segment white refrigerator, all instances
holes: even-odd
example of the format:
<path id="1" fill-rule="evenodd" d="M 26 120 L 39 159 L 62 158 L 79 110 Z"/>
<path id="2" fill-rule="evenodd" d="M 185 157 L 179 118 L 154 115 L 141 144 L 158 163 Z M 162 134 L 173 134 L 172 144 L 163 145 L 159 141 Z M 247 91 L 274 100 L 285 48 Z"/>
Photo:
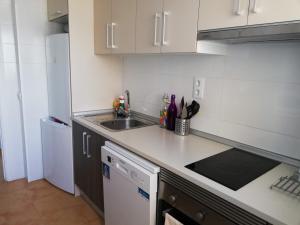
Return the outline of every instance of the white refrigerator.
<path id="1" fill-rule="evenodd" d="M 69 35 L 65 33 L 48 36 L 46 40 L 47 72 L 48 103 L 49 113 L 49 117 L 47 118 L 41 119 L 43 158 L 44 178 L 54 185 L 69 193 L 74 193 L 74 181 L 73 158 L 72 136 L 71 109 L 70 73 L 69 50 Z"/>

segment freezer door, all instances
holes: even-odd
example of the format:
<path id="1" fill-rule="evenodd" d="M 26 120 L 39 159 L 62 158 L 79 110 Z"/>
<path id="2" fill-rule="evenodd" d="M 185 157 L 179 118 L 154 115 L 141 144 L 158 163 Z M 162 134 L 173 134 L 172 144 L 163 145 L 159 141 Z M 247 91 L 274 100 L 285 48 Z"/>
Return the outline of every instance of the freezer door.
<path id="1" fill-rule="evenodd" d="M 54 185 L 58 187 L 67 192 L 74 194 L 74 183 L 73 162 L 72 139 L 72 128 L 68 126 L 54 122 L 48 119 L 43 119 L 41 122 L 42 143 L 43 153 L 44 178 Z"/>
<path id="2" fill-rule="evenodd" d="M 49 115 L 67 124 L 71 124 L 70 118 L 71 116 L 71 108 L 70 85 L 69 45 L 69 39 L 68 34 L 55 34 L 47 37 L 46 42 L 47 68 L 47 75 L 48 97 Z"/>

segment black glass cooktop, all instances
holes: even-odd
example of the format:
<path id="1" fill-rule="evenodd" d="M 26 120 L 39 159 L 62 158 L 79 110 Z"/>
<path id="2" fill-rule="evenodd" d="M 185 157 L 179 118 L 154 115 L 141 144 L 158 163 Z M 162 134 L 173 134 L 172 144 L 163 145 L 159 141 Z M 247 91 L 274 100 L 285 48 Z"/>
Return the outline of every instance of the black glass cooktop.
<path id="1" fill-rule="evenodd" d="M 236 191 L 257 178 L 275 167 L 280 164 L 279 162 L 263 157 L 250 153 L 246 152 L 236 148 L 234 148 L 218 154 L 204 159 L 186 166 L 186 168 L 190 169 L 193 171 L 213 180 L 235 191 Z"/>

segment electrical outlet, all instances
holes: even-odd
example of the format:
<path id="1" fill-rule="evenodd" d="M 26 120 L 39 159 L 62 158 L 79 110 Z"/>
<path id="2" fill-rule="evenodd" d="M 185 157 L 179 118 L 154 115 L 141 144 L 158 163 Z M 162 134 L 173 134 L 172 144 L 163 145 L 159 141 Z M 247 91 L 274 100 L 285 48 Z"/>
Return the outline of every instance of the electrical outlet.
<path id="1" fill-rule="evenodd" d="M 193 97 L 195 100 L 198 99 L 202 99 L 204 98 L 205 88 L 205 78 L 196 78 L 195 76 L 193 83 Z"/>

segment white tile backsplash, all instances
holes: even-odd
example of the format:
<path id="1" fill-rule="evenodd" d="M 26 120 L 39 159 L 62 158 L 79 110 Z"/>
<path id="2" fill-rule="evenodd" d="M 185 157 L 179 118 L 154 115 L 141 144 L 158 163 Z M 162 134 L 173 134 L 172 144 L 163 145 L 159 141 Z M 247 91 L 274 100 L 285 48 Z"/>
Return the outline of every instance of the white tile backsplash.
<path id="1" fill-rule="evenodd" d="M 123 88 L 131 90 L 132 109 L 153 116 L 158 116 L 161 105 L 161 98 L 164 92 L 176 94 L 178 103 L 183 94 L 187 100 L 192 100 L 193 77 L 202 77 L 206 79 L 205 98 L 200 101 L 201 109 L 199 113 L 192 121 L 192 128 L 281 154 L 300 159 L 300 66 L 299 62 L 300 56 L 300 42 L 278 42 L 276 43 L 259 43 L 231 45 L 227 56 L 181 55 L 166 55 L 126 56 L 124 60 L 124 75 Z"/>

